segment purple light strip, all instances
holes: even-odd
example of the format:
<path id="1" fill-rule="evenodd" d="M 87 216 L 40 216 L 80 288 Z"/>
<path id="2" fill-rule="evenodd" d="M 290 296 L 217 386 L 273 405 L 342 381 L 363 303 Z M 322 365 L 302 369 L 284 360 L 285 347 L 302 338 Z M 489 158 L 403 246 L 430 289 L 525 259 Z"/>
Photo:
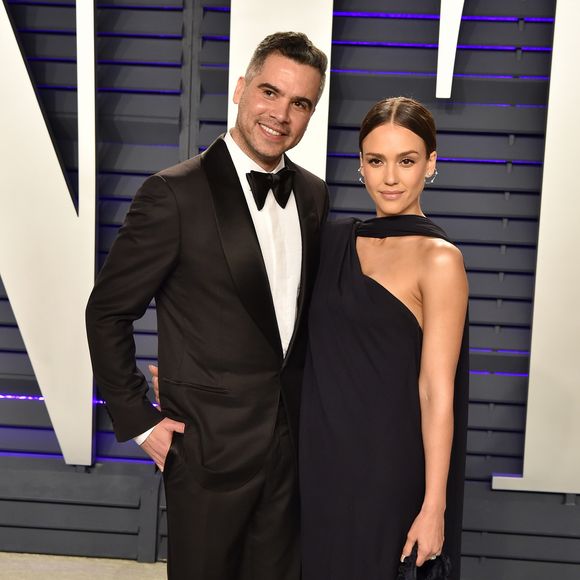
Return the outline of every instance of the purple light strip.
<path id="1" fill-rule="evenodd" d="M 331 45 L 342 46 L 357 46 L 380 47 L 409 48 L 434 49 L 438 49 L 438 43 L 425 43 L 370 41 L 340 40 L 333 40 Z M 456 47 L 460 50 L 495 51 L 514 52 L 520 50 L 527 52 L 549 52 L 553 51 L 550 47 L 532 46 L 498 45 L 481 45 L 461 44 Z M 204 35 L 202 40 L 209 41 L 229 42 L 230 38 L 228 35 Z"/>
<path id="2" fill-rule="evenodd" d="M 39 453 L 13 452 L 6 451 L 0 451 L 0 457 L 36 458 L 41 459 L 64 459 L 62 454 L 47 453 L 45 454 Z M 125 458 L 118 457 L 96 456 L 95 458 L 95 462 L 108 463 L 130 463 L 151 464 L 154 462 L 149 459 Z"/>
<path id="3" fill-rule="evenodd" d="M 22 1 L 8 0 L 8 4 L 16 5 L 20 5 L 27 6 L 25 5 L 34 6 L 45 6 L 65 8 L 74 8 L 76 3 L 72 3 L 58 2 L 60 3 L 53 2 L 31 1 Z"/>
<path id="4" fill-rule="evenodd" d="M 469 349 L 469 352 L 474 353 L 484 353 L 503 354 L 524 355 L 529 356 L 530 352 L 525 350 L 502 349 L 482 348 L 477 348 L 473 347 Z"/>
<path id="5" fill-rule="evenodd" d="M 471 375 L 486 375 L 484 376 L 491 375 L 501 376 L 514 377 L 528 377 L 530 373 L 516 373 L 510 372 L 488 371 L 470 370 L 469 373 Z"/>
<path id="6" fill-rule="evenodd" d="M 5 393 L 0 394 L 0 400 L 9 400 L 26 401 L 43 402 L 45 401 L 45 397 L 41 395 L 20 395 Z M 93 399 L 93 404 L 98 405 L 104 405 L 107 403 L 103 400 L 99 399 Z M 156 407 L 158 406 L 157 402 L 152 404 Z M 152 360 L 151 358 L 147 360 Z"/>
<path id="7" fill-rule="evenodd" d="M 333 11 L 334 17 L 352 17 L 382 19 L 399 19 L 408 20 L 412 19 L 433 20 L 439 20 L 439 14 L 433 14 L 394 13 L 376 12 L 347 11 Z M 517 22 L 522 18 L 517 17 L 501 16 L 482 16 L 472 15 L 470 16 L 463 16 L 461 20 L 468 21 Z M 523 21 L 527 22 L 544 23 L 553 23 L 555 18 L 547 17 L 524 17 Z M 225 7 L 203 6 L 204 12 L 216 12 L 229 13 L 231 8 Z"/>
<path id="8" fill-rule="evenodd" d="M 363 18 L 376 19 L 388 19 L 411 20 L 440 20 L 439 14 L 414 13 L 399 13 L 377 12 L 349 11 L 334 11 L 334 17 L 341 17 Z M 544 23 L 553 23 L 555 18 L 524 17 L 523 19 L 515 16 L 490 16 L 468 15 L 462 17 L 462 21 L 500 22 L 513 22 L 518 23 L 521 19 L 525 22 Z"/>
<path id="9" fill-rule="evenodd" d="M 128 38 L 160 39 L 165 39 L 182 40 L 182 34 L 157 34 L 135 33 L 126 33 L 102 32 L 97 34 L 98 37 Z"/>
<path id="10" fill-rule="evenodd" d="M 160 5 L 152 6 L 142 6 L 128 5 L 114 4 L 98 3 L 97 8 L 109 9 L 126 10 L 138 10 L 167 11 L 182 12 L 184 8 L 177 6 L 164 6 Z"/>
<path id="11" fill-rule="evenodd" d="M 346 74 L 364 74 L 376 76 L 404 76 L 427 77 L 432 78 L 436 77 L 437 72 L 401 71 L 381 71 L 366 69 L 331 69 L 331 73 Z M 549 80 L 549 76 L 529 75 L 522 76 L 512 75 L 477 74 L 455 73 L 452 78 L 492 79 L 513 80 Z"/>
<path id="12" fill-rule="evenodd" d="M 96 92 L 109 93 L 134 94 L 140 94 L 149 95 L 153 94 L 166 95 L 182 95 L 180 90 L 145 89 L 118 88 L 104 87 L 99 87 Z M 76 86 L 38 84 L 36 89 L 43 90 L 60 90 L 74 92 L 78 91 Z"/>

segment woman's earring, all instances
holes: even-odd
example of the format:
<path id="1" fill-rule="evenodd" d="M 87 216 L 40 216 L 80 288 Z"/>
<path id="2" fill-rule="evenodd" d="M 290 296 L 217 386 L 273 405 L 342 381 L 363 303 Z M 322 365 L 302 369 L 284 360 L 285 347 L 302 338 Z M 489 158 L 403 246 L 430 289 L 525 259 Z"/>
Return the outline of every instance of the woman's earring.
<path id="1" fill-rule="evenodd" d="M 365 185 L 365 182 L 364 177 L 361 172 L 361 168 L 359 167 L 357 170 L 359 174 L 358 180 L 361 184 Z"/>
<path id="2" fill-rule="evenodd" d="M 432 174 L 430 175 L 425 176 L 425 184 L 432 184 L 435 180 L 438 174 L 438 170 L 435 168 Z"/>

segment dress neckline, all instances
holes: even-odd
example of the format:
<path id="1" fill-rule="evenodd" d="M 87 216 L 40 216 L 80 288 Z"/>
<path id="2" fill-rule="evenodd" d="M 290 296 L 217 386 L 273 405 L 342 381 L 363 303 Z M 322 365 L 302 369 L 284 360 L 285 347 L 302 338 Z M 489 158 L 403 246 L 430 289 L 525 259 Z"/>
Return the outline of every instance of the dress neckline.
<path id="1" fill-rule="evenodd" d="M 441 238 L 447 241 L 450 241 L 444 230 L 438 226 L 427 217 L 413 214 L 399 215 L 373 218 L 363 221 L 356 222 L 355 231 L 356 236 L 380 238 L 416 235 Z"/>

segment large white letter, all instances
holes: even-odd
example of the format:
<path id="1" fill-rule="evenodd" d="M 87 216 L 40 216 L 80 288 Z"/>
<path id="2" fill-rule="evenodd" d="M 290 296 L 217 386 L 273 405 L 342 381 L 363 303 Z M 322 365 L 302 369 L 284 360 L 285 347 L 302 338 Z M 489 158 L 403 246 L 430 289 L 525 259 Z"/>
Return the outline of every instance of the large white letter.
<path id="1" fill-rule="evenodd" d="M 332 38 L 333 0 L 320 0 L 314 3 L 310 0 L 298 0 L 291 2 L 272 0 L 266 4 L 263 0 L 232 0 L 231 5 L 229 69 L 229 88 L 230 104 L 228 108 L 228 129 L 234 126 L 238 108 L 231 101 L 238 78 L 244 74 L 252 54 L 258 43 L 269 34 L 280 31 L 296 31 L 305 33 L 315 45 L 329 56 L 329 70 Z M 306 168 L 322 178 L 326 175 L 330 69 L 327 73 L 327 86 L 317 106 L 306 133 L 299 145 L 288 154 L 293 161 Z"/>
<path id="2" fill-rule="evenodd" d="M 93 2 L 82 0 L 76 6 L 77 29 L 78 133 L 79 169 L 79 211 L 77 216 L 68 188 L 4 5 L 0 6 L 0 67 L 5 79 L 0 110 L 0 172 L 2 176 L 0 195 L 0 272 L 66 462 L 73 464 L 92 464 L 92 374 L 84 326 L 84 308 L 94 281 L 95 237 L 95 108 L 94 19 Z"/>
<path id="3" fill-rule="evenodd" d="M 439 35 L 436 90 L 436 98 L 451 98 L 452 83 L 460 26 L 464 3 L 464 0 L 441 0 Z"/>
<path id="4" fill-rule="evenodd" d="M 580 79 L 576 73 L 580 42 L 577 26 L 580 16 L 580 4 L 575 0 L 557 0 L 545 151 L 535 290 L 523 476 L 493 477 L 493 489 L 499 489 L 580 494 L 580 309 L 578 305 L 580 284 L 580 229 L 577 224 L 580 211 L 580 197 L 578 193 L 578 136 L 580 132 L 580 115 L 577 110 L 580 99 Z"/>

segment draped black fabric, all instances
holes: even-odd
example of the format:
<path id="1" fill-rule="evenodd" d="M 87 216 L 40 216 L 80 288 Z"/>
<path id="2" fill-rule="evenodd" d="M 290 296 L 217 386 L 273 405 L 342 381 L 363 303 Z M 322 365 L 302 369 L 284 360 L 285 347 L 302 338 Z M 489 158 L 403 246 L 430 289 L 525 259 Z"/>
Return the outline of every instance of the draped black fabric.
<path id="1" fill-rule="evenodd" d="M 382 285 L 362 273 L 355 245 L 357 235 L 372 237 L 419 235 L 447 239 L 445 233 L 428 219 L 420 216 L 397 216 L 360 222 L 352 219 L 328 224 L 323 235 L 320 267 L 311 305 L 309 324 L 309 351 L 303 386 L 300 441 L 300 469 L 302 508 L 303 580 L 395 580 L 407 533 L 422 504 L 425 478 L 418 382 L 421 361 L 422 329 L 412 312 Z M 454 437 L 448 487 L 444 552 L 450 557 L 453 569 L 451 579 L 459 580 L 461 529 L 468 401 L 468 351 L 465 331 L 456 378 L 454 412 L 455 416 Z"/>

